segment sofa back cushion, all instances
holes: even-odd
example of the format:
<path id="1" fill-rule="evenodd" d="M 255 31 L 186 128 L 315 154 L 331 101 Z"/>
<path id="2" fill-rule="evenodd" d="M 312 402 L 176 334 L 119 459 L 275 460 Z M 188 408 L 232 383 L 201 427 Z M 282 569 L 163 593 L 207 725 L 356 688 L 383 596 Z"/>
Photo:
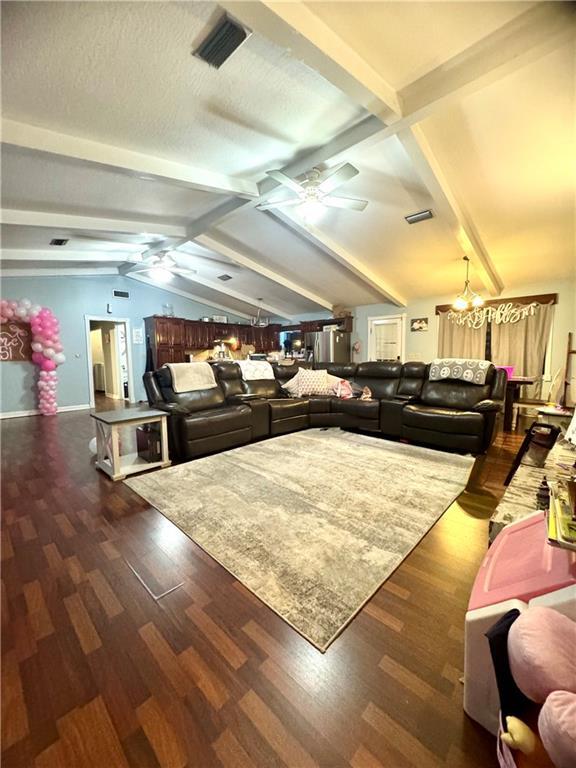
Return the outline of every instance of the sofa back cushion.
<path id="1" fill-rule="evenodd" d="M 482 400 L 490 399 L 496 372 L 495 368 L 491 363 L 486 374 L 485 384 L 479 385 L 460 380 L 445 379 L 441 381 L 425 381 L 422 390 L 421 399 L 423 403 L 435 407 L 443 407 L 458 410 L 469 410 Z"/>
<path id="2" fill-rule="evenodd" d="M 403 396 L 413 396 L 420 397 L 423 385 L 428 376 L 428 364 L 420 362 L 407 362 L 402 367 L 402 375 L 399 384 L 397 394 Z"/>
<path id="3" fill-rule="evenodd" d="M 457 410 L 469 410 L 482 400 L 490 398 L 490 386 L 486 385 L 481 386 L 453 380 L 449 381 L 425 381 L 422 388 L 421 401 L 425 404 L 434 407 L 447 408 Z"/>
<path id="4" fill-rule="evenodd" d="M 245 389 L 241 371 L 238 365 L 232 361 L 219 361 L 211 363 L 216 379 L 226 398 L 235 395 L 245 394 Z"/>
<path id="5" fill-rule="evenodd" d="M 294 377 L 298 372 L 299 369 L 310 369 L 310 363 L 295 361 L 289 365 L 277 363 L 272 363 L 272 367 L 274 372 L 275 377 L 281 387 L 288 381 Z"/>
<path id="6" fill-rule="evenodd" d="M 325 369 L 330 375 L 350 381 L 354 379 L 356 374 L 357 366 L 355 363 L 328 363 L 322 364 L 319 362 L 313 366 L 317 369 Z"/>
<path id="7" fill-rule="evenodd" d="M 355 382 L 360 386 L 370 388 L 373 398 L 392 399 L 397 393 L 402 371 L 402 364 L 395 362 L 367 362 L 358 364 L 355 377 Z"/>
<path id="8" fill-rule="evenodd" d="M 155 372 L 155 379 L 164 401 L 176 403 L 191 412 L 206 409 L 219 407 L 225 402 L 225 398 L 222 389 L 218 386 L 207 389 L 176 393 L 173 388 L 171 374 L 169 368 L 161 368 Z"/>

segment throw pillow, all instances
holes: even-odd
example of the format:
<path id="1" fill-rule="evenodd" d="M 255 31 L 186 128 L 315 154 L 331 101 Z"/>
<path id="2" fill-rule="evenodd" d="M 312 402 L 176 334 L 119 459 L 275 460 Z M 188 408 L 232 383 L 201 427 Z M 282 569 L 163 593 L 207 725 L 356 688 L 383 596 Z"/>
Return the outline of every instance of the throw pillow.
<path id="1" fill-rule="evenodd" d="M 314 370 L 300 369 L 297 382 L 298 386 L 298 396 L 323 395 L 329 395 L 333 393 L 328 381 L 328 375 L 326 370 Z"/>
<path id="2" fill-rule="evenodd" d="M 292 398 L 298 396 L 299 386 L 298 382 L 300 374 L 302 369 L 298 369 L 298 372 L 282 386 L 282 389 L 286 391 Z"/>

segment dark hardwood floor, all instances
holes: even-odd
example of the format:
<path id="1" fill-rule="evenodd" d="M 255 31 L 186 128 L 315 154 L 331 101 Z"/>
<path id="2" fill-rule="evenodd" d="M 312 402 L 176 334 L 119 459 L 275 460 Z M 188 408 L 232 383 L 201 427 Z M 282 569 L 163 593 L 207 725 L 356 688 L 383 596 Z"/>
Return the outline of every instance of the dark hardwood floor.
<path id="1" fill-rule="evenodd" d="M 113 483 L 94 468 L 87 444 L 94 433 L 87 412 L 2 420 L 2 655 L 2 765 L 41 768 L 147 767 L 302 768 L 375 768 L 494 767 L 494 739 L 462 713 L 463 622 L 471 583 L 486 549 L 488 518 L 503 490 L 502 482 L 521 437 L 501 435 L 487 457 L 477 461 L 469 486 L 324 655 L 317 651 L 174 526 L 121 483 Z M 183 585 L 159 599 L 154 598 L 183 581 Z"/>

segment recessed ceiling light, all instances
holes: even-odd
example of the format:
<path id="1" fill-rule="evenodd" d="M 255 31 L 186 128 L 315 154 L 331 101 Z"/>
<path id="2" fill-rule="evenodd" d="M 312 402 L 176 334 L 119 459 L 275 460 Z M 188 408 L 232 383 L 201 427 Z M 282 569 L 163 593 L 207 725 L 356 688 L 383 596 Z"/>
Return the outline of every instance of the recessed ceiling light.
<path id="1" fill-rule="evenodd" d="M 433 212 L 430 210 L 424 210 L 407 216 L 406 215 L 405 219 L 409 224 L 413 224 L 429 219 L 433 218 Z"/>
<path id="2" fill-rule="evenodd" d="M 55 238 L 50 241 L 50 245 L 53 246 L 59 246 L 57 247 L 65 246 L 69 241 L 68 239 L 56 238 Z"/>

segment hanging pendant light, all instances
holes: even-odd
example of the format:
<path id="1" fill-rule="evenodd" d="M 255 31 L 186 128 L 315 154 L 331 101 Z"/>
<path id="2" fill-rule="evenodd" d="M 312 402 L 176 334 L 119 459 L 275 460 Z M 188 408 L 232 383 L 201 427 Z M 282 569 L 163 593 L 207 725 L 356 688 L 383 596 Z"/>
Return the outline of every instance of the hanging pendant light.
<path id="1" fill-rule="evenodd" d="M 459 311 L 465 311 L 480 307 L 484 305 L 484 299 L 470 288 L 469 273 L 469 260 L 468 256 L 464 256 L 463 259 L 466 263 L 466 275 L 464 288 L 463 292 L 457 296 L 452 305 L 453 309 Z"/>
<path id="2" fill-rule="evenodd" d="M 268 326 L 270 322 L 270 318 L 262 316 L 262 298 L 258 298 L 259 305 L 257 315 L 250 318 L 251 325 L 257 327 L 263 328 Z"/>

